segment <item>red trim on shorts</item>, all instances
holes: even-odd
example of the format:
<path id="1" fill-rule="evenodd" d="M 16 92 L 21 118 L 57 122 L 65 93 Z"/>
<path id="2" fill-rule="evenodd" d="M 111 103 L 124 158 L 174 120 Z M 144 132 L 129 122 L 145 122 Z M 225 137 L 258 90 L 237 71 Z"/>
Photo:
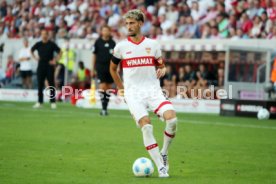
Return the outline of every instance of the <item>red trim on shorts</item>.
<path id="1" fill-rule="evenodd" d="M 145 148 L 148 150 L 150 150 L 159 146 L 158 145 L 157 143 L 154 144 L 150 145 Z"/>
<path id="2" fill-rule="evenodd" d="M 175 136 L 175 135 L 170 134 L 165 131 L 164 130 L 164 134 L 169 137 L 172 138 L 176 137 Z"/>
<path id="3" fill-rule="evenodd" d="M 155 66 L 155 58 L 152 56 L 144 56 L 142 57 L 137 57 L 127 58 L 122 60 L 122 67 L 125 68 L 139 67 L 146 66 Z M 145 60 L 152 61 L 150 62 L 146 62 Z M 140 60 L 139 62 L 137 61 Z M 142 62 L 140 61 L 143 60 Z M 127 63 L 130 62 L 129 64 Z"/>
<path id="4" fill-rule="evenodd" d="M 126 38 L 128 39 L 127 40 L 134 44 L 138 45 L 144 41 L 145 40 L 145 36 L 142 37 L 140 41 L 136 42 L 133 41 L 130 36 Z"/>
<path id="5" fill-rule="evenodd" d="M 160 109 L 161 108 L 165 105 L 169 104 L 173 104 L 169 101 L 165 101 L 161 103 L 155 111 L 154 109 L 154 113 L 157 114 L 157 113 Z"/>

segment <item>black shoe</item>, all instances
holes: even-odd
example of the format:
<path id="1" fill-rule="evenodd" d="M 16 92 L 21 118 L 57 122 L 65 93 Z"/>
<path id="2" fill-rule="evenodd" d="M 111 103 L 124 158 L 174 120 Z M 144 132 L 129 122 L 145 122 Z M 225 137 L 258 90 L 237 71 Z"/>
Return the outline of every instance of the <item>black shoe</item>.
<path id="1" fill-rule="evenodd" d="M 107 110 L 101 110 L 100 115 L 103 116 L 108 116 L 108 114 Z"/>

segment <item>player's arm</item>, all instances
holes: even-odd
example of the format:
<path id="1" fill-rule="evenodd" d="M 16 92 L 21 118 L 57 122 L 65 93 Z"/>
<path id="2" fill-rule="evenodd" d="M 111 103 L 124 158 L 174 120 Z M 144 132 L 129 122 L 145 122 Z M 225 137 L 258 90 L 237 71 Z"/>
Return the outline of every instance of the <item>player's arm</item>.
<path id="1" fill-rule="evenodd" d="M 57 63 L 57 61 L 59 61 L 62 55 L 62 50 L 58 47 L 56 43 L 53 43 L 54 49 L 54 50 L 57 54 L 50 62 L 51 65 L 56 65 Z"/>
<path id="2" fill-rule="evenodd" d="M 164 64 L 163 66 L 157 67 L 157 72 L 156 70 L 157 77 L 158 79 L 162 77 L 166 74 L 166 68 Z"/>
<path id="3" fill-rule="evenodd" d="M 60 48 L 57 55 L 55 58 L 56 61 L 59 61 L 62 55 L 62 50 Z"/>
<path id="4" fill-rule="evenodd" d="M 155 49 L 156 47 L 155 55 L 156 65 L 157 71 L 156 69 L 157 78 L 159 79 L 165 75 L 166 73 L 166 69 L 164 61 L 162 57 L 162 53 L 160 45 L 156 42 L 156 46 Z"/>
<path id="5" fill-rule="evenodd" d="M 122 80 L 117 70 L 118 66 L 118 64 L 117 64 L 112 61 L 110 63 L 110 73 L 116 85 L 119 90 L 123 90 L 124 89 Z"/>
<path id="6" fill-rule="evenodd" d="M 29 58 L 23 57 L 22 49 L 21 51 L 20 49 L 18 60 L 19 62 L 23 62 L 27 60 Z"/>
<path id="7" fill-rule="evenodd" d="M 31 54 L 33 58 L 37 61 L 39 61 L 39 57 L 37 57 L 34 53 L 36 49 L 37 51 L 38 45 L 38 43 L 36 43 L 31 49 Z"/>
<path id="8" fill-rule="evenodd" d="M 91 74 L 90 74 L 92 78 L 95 77 L 95 73 L 96 59 L 96 55 L 94 52 L 92 55 L 91 67 L 92 66 L 91 70 Z"/>
<path id="9" fill-rule="evenodd" d="M 162 57 L 160 55 L 160 57 L 156 59 L 156 66 L 157 70 L 156 71 L 157 77 L 158 79 L 162 77 L 166 74 L 166 69 L 164 61 Z"/>
<path id="10" fill-rule="evenodd" d="M 118 71 L 118 66 L 122 59 L 121 51 L 120 48 L 120 44 L 117 44 L 114 48 L 113 55 L 111 59 L 110 66 L 109 71 L 110 69 L 110 73 L 116 85 L 119 90 L 119 95 L 123 96 L 123 90 L 124 88 L 123 83 Z"/>
<path id="11" fill-rule="evenodd" d="M 97 60 L 96 62 L 96 58 L 98 57 L 96 57 L 98 53 L 99 49 L 98 45 L 99 41 L 97 40 L 96 40 L 93 47 L 92 56 L 91 66 L 92 66 L 90 75 L 91 75 L 92 78 L 95 77 L 95 72 L 96 68 L 95 68 Z"/>
<path id="12" fill-rule="evenodd" d="M 37 61 L 39 61 L 39 58 L 35 55 L 33 51 L 32 50 L 31 54 L 33 58 Z"/>
<path id="13" fill-rule="evenodd" d="M 58 62 L 59 60 L 60 59 L 62 55 L 62 51 L 60 49 L 58 53 L 50 62 L 51 65 L 56 65 L 57 64 L 57 60 Z"/>

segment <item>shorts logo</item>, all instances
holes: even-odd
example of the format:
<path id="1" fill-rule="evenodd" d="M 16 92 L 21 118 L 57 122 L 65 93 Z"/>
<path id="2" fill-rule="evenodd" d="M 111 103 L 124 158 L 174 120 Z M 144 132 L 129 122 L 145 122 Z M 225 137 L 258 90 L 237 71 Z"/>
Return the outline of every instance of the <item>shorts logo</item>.
<path id="1" fill-rule="evenodd" d="M 150 55 L 151 49 L 151 48 L 145 48 L 145 49 L 148 55 L 149 53 Z"/>
<path id="2" fill-rule="evenodd" d="M 131 54 L 133 52 L 129 51 L 127 52 L 125 53 L 127 54 Z"/>

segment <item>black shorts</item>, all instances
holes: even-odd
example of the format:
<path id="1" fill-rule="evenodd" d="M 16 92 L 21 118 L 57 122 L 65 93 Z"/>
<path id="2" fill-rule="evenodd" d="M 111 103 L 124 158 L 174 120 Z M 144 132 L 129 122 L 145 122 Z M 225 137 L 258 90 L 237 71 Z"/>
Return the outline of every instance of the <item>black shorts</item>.
<path id="1" fill-rule="evenodd" d="M 109 71 L 101 70 L 97 70 L 97 76 L 99 83 L 113 83 L 113 79 Z"/>
<path id="2" fill-rule="evenodd" d="M 20 71 L 21 77 L 23 78 L 32 77 L 32 71 L 30 70 L 28 71 Z"/>

